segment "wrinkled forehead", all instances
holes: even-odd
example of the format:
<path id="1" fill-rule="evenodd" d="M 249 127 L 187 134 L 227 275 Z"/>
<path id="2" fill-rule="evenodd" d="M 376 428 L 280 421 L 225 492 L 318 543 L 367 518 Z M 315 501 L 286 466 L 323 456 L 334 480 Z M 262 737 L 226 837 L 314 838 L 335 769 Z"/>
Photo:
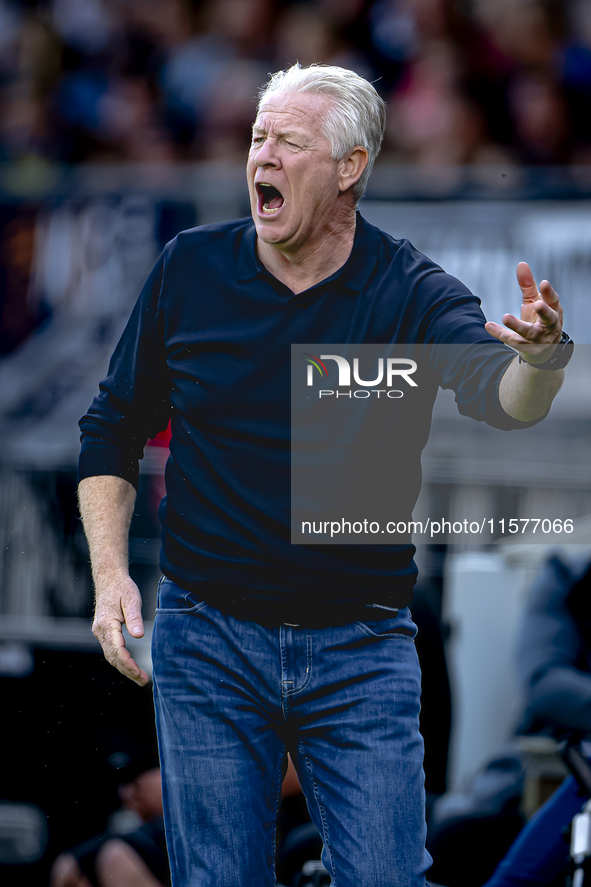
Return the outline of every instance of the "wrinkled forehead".
<path id="1" fill-rule="evenodd" d="M 292 93 L 272 93 L 264 99 L 252 128 L 266 132 L 273 131 L 298 131 L 311 135 L 323 136 L 322 129 L 326 116 L 332 105 L 330 98 L 318 93 L 290 92 Z"/>

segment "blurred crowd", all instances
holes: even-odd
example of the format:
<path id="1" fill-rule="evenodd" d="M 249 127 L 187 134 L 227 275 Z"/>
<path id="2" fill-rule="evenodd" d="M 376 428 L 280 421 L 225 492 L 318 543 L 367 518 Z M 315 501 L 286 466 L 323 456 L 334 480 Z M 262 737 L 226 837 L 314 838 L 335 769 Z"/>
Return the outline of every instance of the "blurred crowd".
<path id="1" fill-rule="evenodd" d="M 430 180 L 461 166 L 479 176 L 485 167 L 497 187 L 509 186 L 527 167 L 543 177 L 551 166 L 568 167 L 568 175 L 586 179 L 591 162 L 591 0 L 0 0 L 0 271 L 0 359 L 11 352 L 52 315 L 57 303 L 90 305 L 126 304 L 121 275 L 134 294 L 158 249 L 181 228 L 207 222 L 182 195 L 174 208 L 131 208 L 103 201 L 59 205 L 35 201 L 36 187 L 50 192 L 61 172 L 88 162 L 101 165 L 211 161 L 235 166 L 244 164 L 258 91 L 270 73 L 293 64 L 328 63 L 350 68 L 373 81 L 389 105 L 387 132 L 379 162 L 412 166 Z M 136 276 L 125 270 L 132 232 L 156 225 L 154 248 L 139 249 Z M 215 219 L 224 217 L 223 189 L 210 195 Z"/>
<path id="2" fill-rule="evenodd" d="M 0 0 L 0 161 L 56 162 L 111 161 L 165 162 L 210 159 L 243 160 L 257 91 L 269 73 L 292 64 L 329 63 L 351 68 L 373 81 L 391 109 L 383 159 L 416 164 L 585 164 L 591 162 L 591 2 L 583 0 L 296 0 Z"/>

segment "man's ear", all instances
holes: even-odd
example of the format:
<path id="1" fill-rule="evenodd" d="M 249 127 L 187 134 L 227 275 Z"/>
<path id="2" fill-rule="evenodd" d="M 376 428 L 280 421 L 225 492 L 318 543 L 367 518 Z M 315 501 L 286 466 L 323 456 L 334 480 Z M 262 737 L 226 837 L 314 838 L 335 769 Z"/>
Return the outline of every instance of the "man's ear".
<path id="1" fill-rule="evenodd" d="M 355 146 L 348 156 L 342 158 L 339 162 L 339 179 L 338 183 L 340 192 L 344 192 L 348 190 L 358 181 L 366 167 L 369 159 L 367 148 L 360 146 Z"/>

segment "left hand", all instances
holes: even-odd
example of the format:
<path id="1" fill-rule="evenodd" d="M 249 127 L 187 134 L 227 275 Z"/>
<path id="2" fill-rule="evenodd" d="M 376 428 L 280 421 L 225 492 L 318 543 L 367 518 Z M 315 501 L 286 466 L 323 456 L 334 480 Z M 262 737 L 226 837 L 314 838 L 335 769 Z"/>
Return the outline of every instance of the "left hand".
<path id="1" fill-rule="evenodd" d="M 547 280 L 541 282 L 539 290 L 529 265 L 521 261 L 517 267 L 517 279 L 522 292 L 521 319 L 507 313 L 502 317 L 504 327 L 494 322 L 486 322 L 485 327 L 490 334 L 523 354 L 526 361 L 532 364 L 541 363 L 548 359 L 554 350 L 551 346 L 560 342 L 563 320 L 563 312 L 558 295 Z"/>

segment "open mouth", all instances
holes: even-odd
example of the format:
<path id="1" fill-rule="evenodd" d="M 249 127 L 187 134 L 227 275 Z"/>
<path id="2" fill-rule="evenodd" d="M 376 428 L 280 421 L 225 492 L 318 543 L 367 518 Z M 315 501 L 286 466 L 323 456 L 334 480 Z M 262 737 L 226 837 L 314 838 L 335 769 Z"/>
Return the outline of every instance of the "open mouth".
<path id="1" fill-rule="evenodd" d="M 268 215 L 276 214 L 280 210 L 284 203 L 284 199 L 278 189 L 271 185 L 266 183 L 257 183 L 256 187 L 258 195 L 258 208 L 259 212 Z"/>

